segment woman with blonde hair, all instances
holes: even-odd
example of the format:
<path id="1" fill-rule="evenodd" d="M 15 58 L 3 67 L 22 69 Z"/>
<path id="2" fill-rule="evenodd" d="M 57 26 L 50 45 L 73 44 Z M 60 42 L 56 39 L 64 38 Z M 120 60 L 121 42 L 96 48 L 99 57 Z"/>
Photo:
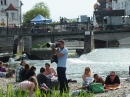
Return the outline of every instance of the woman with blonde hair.
<path id="1" fill-rule="evenodd" d="M 25 93 L 25 91 L 29 90 L 29 97 L 33 97 L 32 96 L 34 90 L 38 90 L 38 84 L 37 80 L 35 76 L 32 76 L 28 79 L 30 80 L 26 80 L 19 83 L 17 88 L 19 92 L 22 91 L 20 92 Z M 17 95 L 18 95 L 18 94 L 17 93 Z M 23 93 L 23 95 L 24 95 L 24 94 Z"/>
<path id="2" fill-rule="evenodd" d="M 82 76 L 83 82 L 83 86 L 87 86 L 92 82 L 92 78 L 91 75 L 92 77 L 91 69 L 88 67 L 86 67 L 84 71 L 84 74 Z"/>

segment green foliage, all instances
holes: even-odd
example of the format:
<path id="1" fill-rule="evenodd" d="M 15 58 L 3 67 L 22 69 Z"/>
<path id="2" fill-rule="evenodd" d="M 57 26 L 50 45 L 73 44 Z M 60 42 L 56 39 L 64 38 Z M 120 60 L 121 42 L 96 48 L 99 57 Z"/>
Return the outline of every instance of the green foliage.
<path id="1" fill-rule="evenodd" d="M 46 43 L 42 43 L 44 44 L 36 44 L 31 47 L 33 48 L 40 48 L 38 47 L 46 48 Z"/>
<path id="2" fill-rule="evenodd" d="M 46 47 L 46 43 L 43 43 L 42 48 L 45 48 Z"/>
<path id="3" fill-rule="evenodd" d="M 33 45 L 32 48 L 37 48 L 37 45 Z"/>
<path id="4" fill-rule="evenodd" d="M 114 40 L 108 41 L 108 44 L 114 44 L 112 45 L 116 44 L 119 45 L 120 44 L 118 40 L 116 39 Z"/>
<path id="5" fill-rule="evenodd" d="M 45 17 L 48 18 L 50 18 L 50 11 L 48 7 L 44 2 L 39 2 L 41 3 L 36 3 L 34 7 L 30 10 L 23 14 L 23 25 L 25 25 L 29 24 L 31 20 L 37 16 L 39 14 L 40 14 Z"/>
<path id="6" fill-rule="evenodd" d="M 37 48 L 39 48 L 41 45 L 42 44 L 37 44 Z"/>
<path id="7" fill-rule="evenodd" d="M 72 23 L 78 22 L 76 20 L 72 20 Z"/>
<path id="8" fill-rule="evenodd" d="M 8 85 L 8 87 L 6 93 L 7 94 L 3 94 L 3 89 L 0 89 L 0 97 L 28 97 L 29 94 L 28 91 L 22 92 L 24 91 L 19 90 L 16 92 L 17 91 L 12 89 L 12 85 Z M 31 97 L 73 97 L 71 94 L 70 95 L 68 91 L 68 93 L 64 93 L 61 95 L 59 95 L 59 91 L 53 90 L 52 89 L 52 93 L 47 93 L 39 91 L 41 90 L 36 90 L 33 94 L 33 96 Z M 80 93 L 80 94 L 76 96 L 73 96 L 76 97 L 94 97 L 94 94 L 93 93 L 81 92 Z"/>

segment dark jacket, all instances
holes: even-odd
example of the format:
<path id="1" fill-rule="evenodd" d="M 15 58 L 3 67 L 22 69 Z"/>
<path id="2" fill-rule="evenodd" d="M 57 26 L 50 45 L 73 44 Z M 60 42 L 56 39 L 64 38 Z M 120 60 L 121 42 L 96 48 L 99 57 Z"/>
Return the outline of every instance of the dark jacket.
<path id="1" fill-rule="evenodd" d="M 23 81 L 24 80 L 29 80 L 30 77 L 35 75 L 35 72 L 31 70 L 29 70 L 25 73 Z"/>
<path id="2" fill-rule="evenodd" d="M 50 89 L 51 87 L 51 80 L 46 77 L 45 75 L 40 73 L 40 74 L 37 75 L 37 80 L 40 87 L 41 85 L 41 84 L 45 83 Z"/>

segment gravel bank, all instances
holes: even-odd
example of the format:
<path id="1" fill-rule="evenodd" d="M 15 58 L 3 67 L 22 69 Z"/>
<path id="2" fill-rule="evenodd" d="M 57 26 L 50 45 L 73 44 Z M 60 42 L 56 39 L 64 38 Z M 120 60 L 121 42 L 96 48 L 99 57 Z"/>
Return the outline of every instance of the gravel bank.
<path id="1" fill-rule="evenodd" d="M 122 80 L 121 81 L 121 88 L 116 90 L 112 90 L 108 91 L 109 92 L 95 94 L 94 97 L 130 97 L 129 92 L 130 94 L 130 81 Z M 12 84 L 16 84 L 15 81 L 15 79 L 13 78 L 0 78 L 0 88 L 4 88 L 3 89 L 5 92 L 7 88 L 7 84 L 12 83 Z M 70 91 L 72 92 L 76 90 L 77 88 L 81 87 L 81 83 L 77 83 L 79 82 L 75 83 L 69 83 Z"/>

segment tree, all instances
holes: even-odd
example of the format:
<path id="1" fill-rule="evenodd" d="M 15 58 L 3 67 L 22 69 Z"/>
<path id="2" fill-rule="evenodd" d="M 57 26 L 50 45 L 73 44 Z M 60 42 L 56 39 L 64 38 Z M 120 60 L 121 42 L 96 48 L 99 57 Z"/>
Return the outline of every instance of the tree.
<path id="1" fill-rule="evenodd" d="M 23 25 L 27 25 L 31 23 L 29 22 L 34 18 L 39 14 L 40 14 L 45 17 L 48 18 L 50 18 L 50 11 L 46 4 L 43 2 L 39 2 L 41 3 L 36 3 L 34 7 L 30 10 L 23 14 Z"/>

